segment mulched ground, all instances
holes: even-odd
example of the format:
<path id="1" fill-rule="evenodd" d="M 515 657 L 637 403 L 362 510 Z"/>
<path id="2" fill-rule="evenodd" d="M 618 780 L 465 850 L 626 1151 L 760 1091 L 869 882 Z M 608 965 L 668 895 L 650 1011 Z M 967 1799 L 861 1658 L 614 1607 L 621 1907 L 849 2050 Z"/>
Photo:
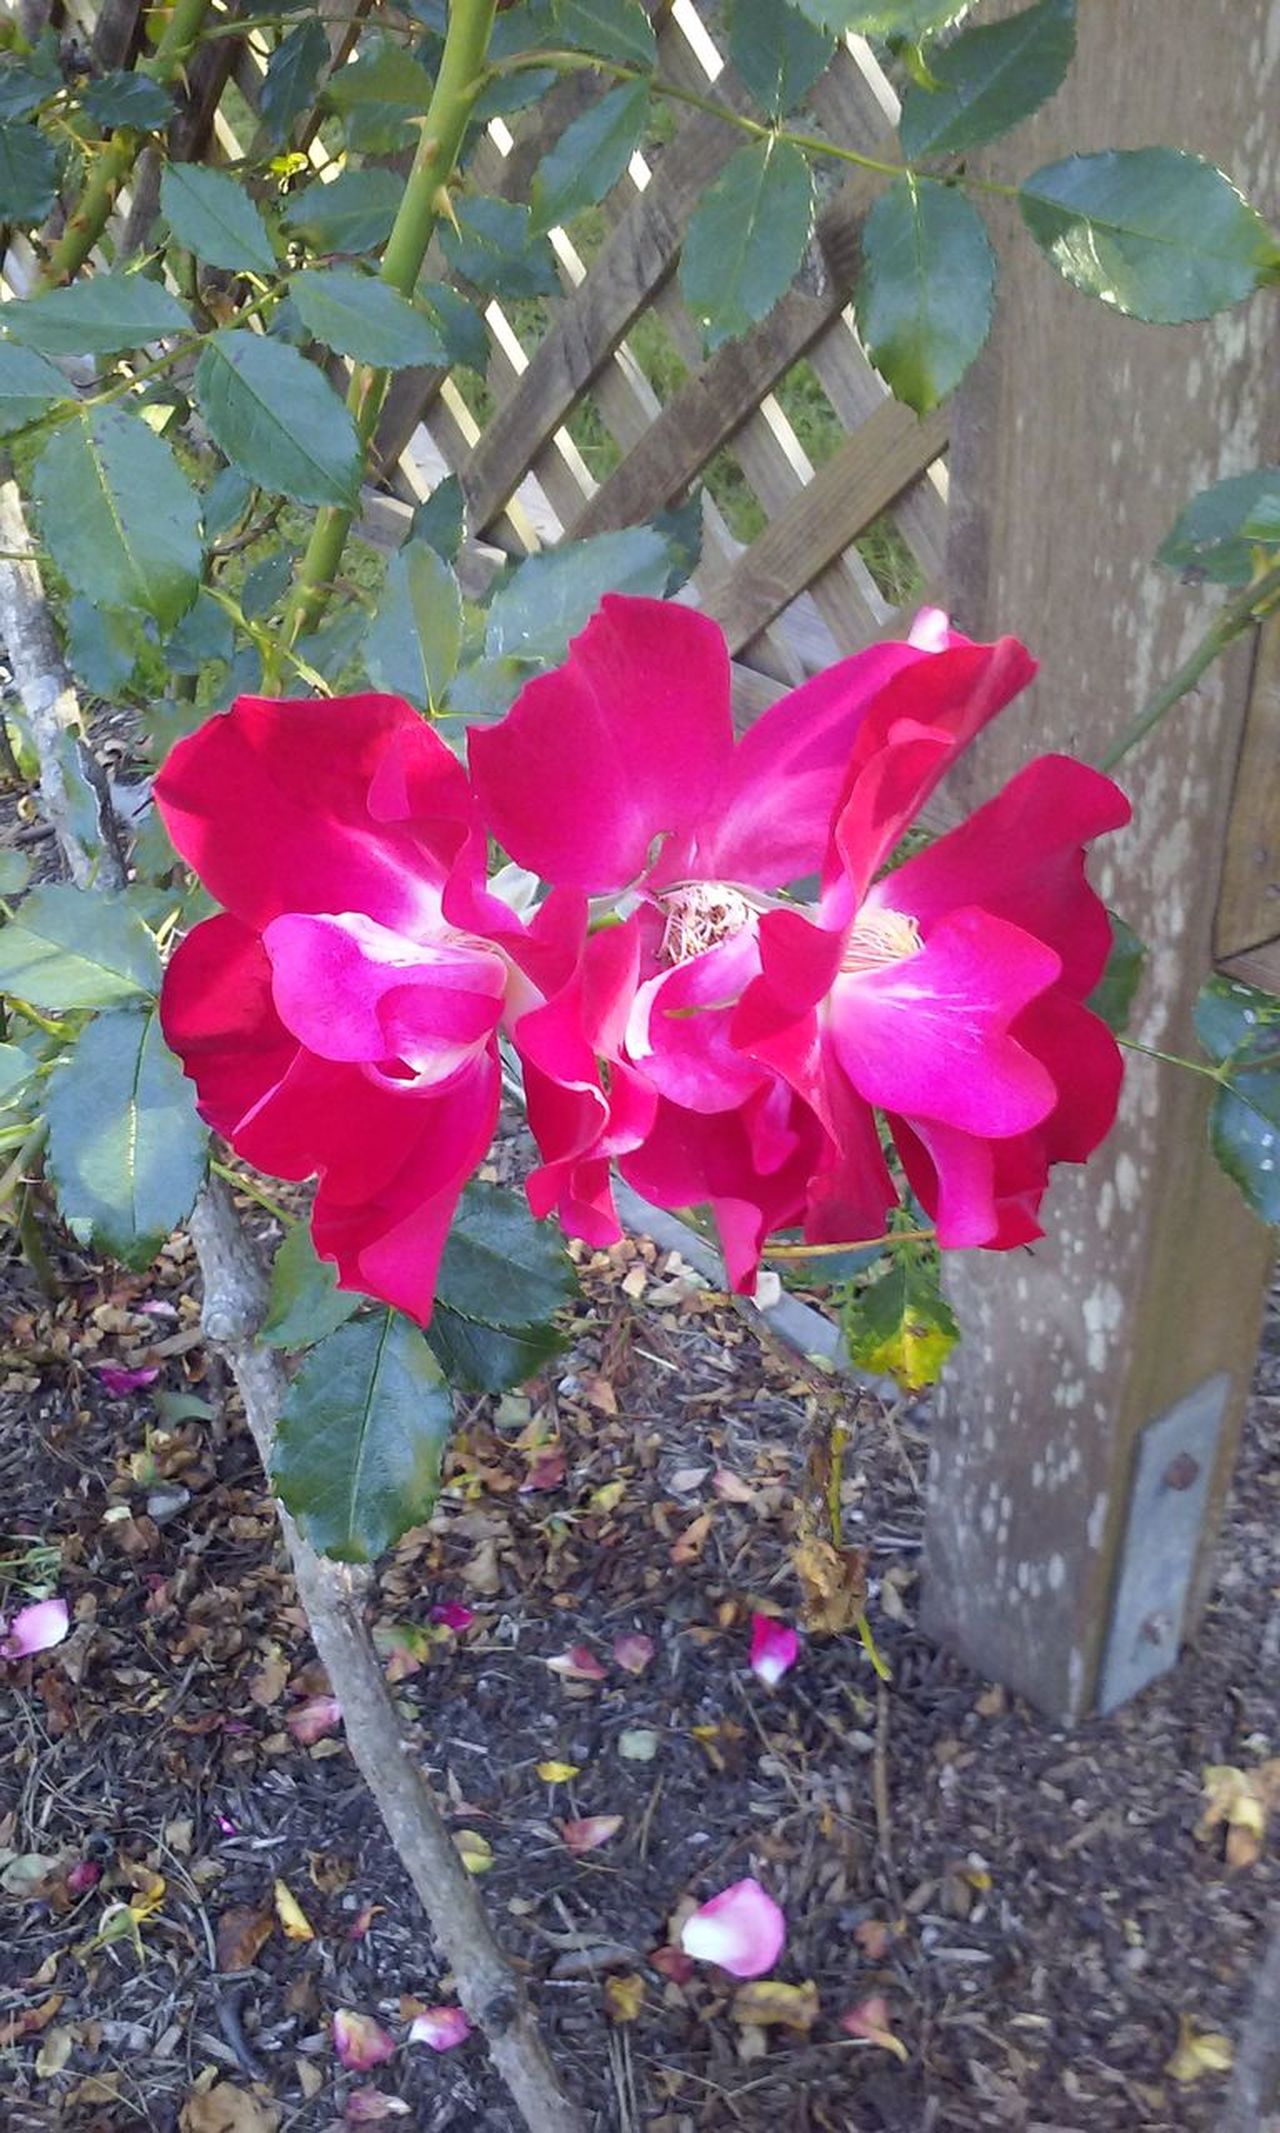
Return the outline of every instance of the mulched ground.
<path id="1" fill-rule="evenodd" d="M 746 1666 L 752 1607 L 797 1612 L 793 1547 L 806 1450 L 824 1431 L 824 1395 L 794 1358 L 763 1349 L 742 1318 L 644 1243 L 588 1262 L 566 1354 L 530 1395 L 467 1409 L 439 1514 L 383 1566 L 377 1624 L 407 1718 L 454 1821 L 493 1850 L 482 1888 L 506 1943 L 525 1966 L 556 2056 L 601 2133 L 766 2129 L 771 2133 L 1147 2133 L 1212 2127 L 1224 2081 L 1212 2071 L 1183 2087 L 1166 2072 L 1184 2018 L 1198 2032 L 1232 2032 L 1243 2008 L 1280 1867 L 1277 1845 L 1233 1871 L 1220 1840 L 1197 1838 L 1204 1764 L 1253 1767 L 1280 1752 L 1280 1323 L 1270 1325 L 1217 1591 L 1198 1644 L 1170 1679 L 1115 1718 L 1064 1734 L 929 1648 L 913 1626 L 927 1418 L 858 1403 L 844 1489 L 847 1535 L 870 1550 L 872 1622 L 894 1680 L 884 1690 L 854 1638 L 809 1639 L 797 1668 L 770 1694 Z M 415 2005 L 449 1998 L 422 1917 L 338 1735 L 300 1746 L 286 1720 L 321 1683 L 295 1606 L 249 1439 L 198 1336 L 190 1257 L 177 1245 L 143 1278 L 66 1260 L 71 1289 L 52 1314 L 11 1267 L 0 1403 L 0 1557 L 50 1543 L 76 1624 L 63 1648 L 7 1672 L 0 1697 L 0 2127 L 84 2132 L 311 2133 L 340 2124 L 352 2090 L 372 2087 L 410 2107 L 390 2125 L 510 2133 L 518 2126 L 476 2040 L 442 2057 L 410 2047 L 366 2077 L 342 2073 L 327 2034 L 336 2007 L 376 2016 L 402 2039 Z M 676 1909 L 753 1871 L 776 1893 L 791 1927 L 778 1978 L 817 1989 L 812 2026 L 764 2026 L 705 1968 L 684 1982 L 654 1966 Z M 622 1816 L 611 1842 L 574 1858 L 557 1825 L 592 1814 Z M 154 1386 L 110 1399 L 94 1366 L 161 1363 Z M 600 1684 L 559 1675 L 546 1662 L 582 1644 L 606 1667 Z M 633 1674 L 612 1657 L 616 1638 L 633 1631 L 653 1639 L 652 1663 Z M 845 2033 L 839 2017 L 870 2002 L 895 2045 Z M 288 1938 L 274 1905 L 277 1883 L 296 1898 L 313 1938 Z M 431 1624 L 432 1607 L 458 1601 L 476 1617 L 460 1636 Z M 579 1770 L 558 1786 L 536 1775 L 548 1759 Z"/>

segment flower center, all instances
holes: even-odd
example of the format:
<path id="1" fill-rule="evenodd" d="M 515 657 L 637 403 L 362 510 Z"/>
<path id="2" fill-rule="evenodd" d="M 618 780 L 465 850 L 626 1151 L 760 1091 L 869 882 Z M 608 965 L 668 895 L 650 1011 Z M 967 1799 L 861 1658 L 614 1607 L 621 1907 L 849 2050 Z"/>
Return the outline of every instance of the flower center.
<path id="1" fill-rule="evenodd" d="M 924 944 L 915 918 L 886 907 L 860 913 L 847 938 L 841 958 L 841 970 L 847 974 L 858 974 L 889 967 L 920 951 Z"/>
<path id="2" fill-rule="evenodd" d="M 756 916 L 753 906 L 739 890 L 719 882 L 694 882 L 665 893 L 658 899 L 666 921 L 659 951 L 662 961 L 672 966 L 681 965 L 741 931 Z"/>

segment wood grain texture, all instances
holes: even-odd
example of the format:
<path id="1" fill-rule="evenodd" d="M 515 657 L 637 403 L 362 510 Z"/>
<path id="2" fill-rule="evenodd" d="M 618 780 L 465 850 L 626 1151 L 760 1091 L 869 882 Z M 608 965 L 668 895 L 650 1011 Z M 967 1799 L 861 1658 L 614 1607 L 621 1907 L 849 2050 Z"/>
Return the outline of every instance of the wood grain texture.
<path id="1" fill-rule="evenodd" d="M 931 1632 L 1050 1712 L 1074 1719 L 1092 1707 L 1138 1435 L 1146 1424 L 1221 1369 L 1231 1375 L 1232 1403 L 1184 1632 L 1192 1626 L 1210 1574 L 1210 1552 L 1254 1358 L 1271 1243 L 1206 1151 L 1206 1083 L 1141 1058 L 1130 1063 L 1118 1128 L 1084 1173 L 1063 1174 L 1047 1198 L 1045 1242 L 1010 1257 L 968 1255 L 953 1262 L 949 1285 L 966 1333 L 939 1399 L 925 1562 L 925 1614 Z M 1020 633 L 1042 660 L 1039 682 L 966 759 L 952 789 L 971 804 L 1045 747 L 1096 758 L 1185 657 L 1206 628 L 1216 596 L 1185 586 L 1150 560 L 1190 493 L 1277 452 L 1280 418 L 1273 387 L 1274 295 L 1201 325 L 1161 330 L 1121 319 L 1061 284 L 1008 214 L 993 216 L 1003 268 L 997 332 L 952 420 L 953 603 L 959 626 L 975 634 Z M 1189 147 L 1224 165 L 1263 210 L 1275 214 L 1279 158 L 1271 114 L 1280 85 L 1280 7 L 1275 0 L 1203 0 L 1170 32 L 1165 0 L 1132 0 L 1124 10 L 1082 9 L 1078 60 L 1062 92 L 984 168 L 1008 180 L 1066 152 L 1162 142 Z M 1174 1052 L 1191 1049 L 1190 1009 L 1212 961 L 1214 907 L 1253 659 L 1242 643 L 1205 678 L 1191 716 L 1176 714 L 1121 767 L 1136 819 L 1094 864 L 1098 887 L 1150 946 L 1130 1034 Z"/>
<path id="2" fill-rule="evenodd" d="M 1215 948 L 1218 959 L 1235 959 L 1280 937 L 1280 616 L 1273 616 L 1258 634 L 1256 656 L 1231 805 L 1215 929 Z"/>

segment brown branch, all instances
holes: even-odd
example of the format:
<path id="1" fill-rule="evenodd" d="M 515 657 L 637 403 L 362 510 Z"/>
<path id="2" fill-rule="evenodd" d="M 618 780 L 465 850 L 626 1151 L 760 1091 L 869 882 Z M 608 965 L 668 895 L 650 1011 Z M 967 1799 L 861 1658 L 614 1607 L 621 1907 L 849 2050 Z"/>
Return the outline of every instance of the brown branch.
<path id="1" fill-rule="evenodd" d="M 281 1506 L 280 1517 L 297 1587 L 315 1645 L 343 1711 L 350 1751 L 379 1807 L 392 1842 L 426 1910 L 440 1952 L 455 1976 L 460 2002 L 488 2040 L 492 2057 L 531 2133 L 585 2133 L 586 2122 L 562 2089 L 538 2032 L 521 1980 L 500 1946 L 392 1704 L 363 1612 L 368 1576 L 320 1558 Z M 225 1186 L 214 1176 L 203 1189 L 189 1223 L 204 1285 L 203 1322 L 206 1337 L 228 1360 L 266 1473 L 286 1382 L 280 1358 L 255 1338 L 267 1302 L 265 1277 Z M 122 874 L 93 856 L 76 832 L 60 761 L 67 737 L 80 731 L 79 704 L 59 652 L 35 562 L 0 561 L 0 630 L 41 758 L 41 796 L 75 882 L 117 887 Z M 17 486 L 0 483 L 0 547 L 21 554 L 31 547 Z"/>

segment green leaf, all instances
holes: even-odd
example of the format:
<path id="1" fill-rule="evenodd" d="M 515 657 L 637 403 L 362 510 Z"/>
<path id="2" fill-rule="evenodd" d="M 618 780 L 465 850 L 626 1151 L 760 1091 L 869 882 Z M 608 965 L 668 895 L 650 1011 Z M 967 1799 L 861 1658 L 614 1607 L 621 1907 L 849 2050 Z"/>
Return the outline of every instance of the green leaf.
<path id="1" fill-rule="evenodd" d="M 270 57 L 260 93 L 258 114 L 272 141 L 278 145 L 286 141 L 296 120 L 313 107 L 317 82 L 329 56 L 328 41 L 323 22 L 316 16 L 310 16 L 286 36 Z"/>
<path id="2" fill-rule="evenodd" d="M 51 142 L 29 124 L 22 122 L 0 123 L 0 223 L 39 224 L 49 214 L 57 199 L 58 181 L 58 158 Z"/>
<path id="3" fill-rule="evenodd" d="M 416 506 L 410 526 L 410 540 L 424 542 L 447 562 L 454 563 L 461 548 L 465 530 L 465 499 L 458 476 L 451 474 L 439 482 L 429 496 Z"/>
<path id="4" fill-rule="evenodd" d="M 403 180 L 396 171 L 379 167 L 344 171 L 329 183 L 313 182 L 287 205 L 283 219 L 288 230 L 320 253 L 362 254 L 382 247 L 390 233 L 403 194 Z"/>
<path id="5" fill-rule="evenodd" d="M 173 625 L 196 597 L 203 560 L 199 498 L 166 445 L 145 422 L 116 405 L 107 404 L 57 429 L 44 448 L 34 470 L 33 483 L 43 537 L 56 563 L 73 588 L 115 608 L 141 607 L 163 626 Z"/>
<path id="6" fill-rule="evenodd" d="M 1220 481 L 1191 499 L 1157 553 L 1156 561 L 1171 569 L 1195 573 L 1220 583 L 1246 585 L 1256 572 L 1255 550 L 1280 546 L 1280 467 L 1268 466 Z"/>
<path id="7" fill-rule="evenodd" d="M 929 56 L 929 72 L 936 88 L 908 84 L 903 99 L 899 131 L 903 152 L 910 162 L 965 152 L 1004 134 L 1048 100 L 1063 83 L 1075 51 L 1075 0 L 1038 0 L 1036 4 L 1000 22 L 970 29 Z"/>
<path id="8" fill-rule="evenodd" d="M 276 271 L 276 254 L 262 213 L 240 182 L 229 173 L 186 161 L 167 164 L 161 180 L 160 208 L 175 240 L 209 265 L 233 272 L 248 271 L 270 278 Z"/>
<path id="9" fill-rule="evenodd" d="M 79 1234 L 89 1235 L 98 1248 L 134 1267 L 147 1266 L 164 1240 L 188 1215 L 204 1176 L 207 1134 L 195 1111 L 194 1091 L 163 1039 L 157 1010 L 146 1013 L 118 1013 L 98 1016 L 84 1029 L 67 1061 L 50 1079 L 46 1106 L 49 1125 L 48 1162 L 62 1216 Z"/>
<path id="10" fill-rule="evenodd" d="M 653 28 L 639 0 L 556 0 L 554 11 L 559 39 L 572 49 L 592 53 L 648 70 L 657 65 L 657 47 Z"/>
<path id="11" fill-rule="evenodd" d="M 855 313 L 864 350 L 897 397 L 923 416 L 954 389 L 982 347 L 990 327 L 995 285 L 995 258 L 980 217 L 964 195 L 931 179 L 896 179 L 876 201 L 864 225 L 862 265 L 855 294 Z"/>
<path id="12" fill-rule="evenodd" d="M 0 929 L 0 988 L 48 1012 L 108 1008 L 159 992 L 160 965 L 153 939 L 125 896 L 78 889 L 63 883 L 33 889 L 12 919 Z"/>
<path id="13" fill-rule="evenodd" d="M 765 317 L 789 286 L 801 263 L 812 232 L 814 207 L 812 174 L 805 155 L 790 142 L 772 138 L 737 150 L 690 218 L 679 266 L 682 292 L 710 350 L 745 331 Z"/>
<path id="14" fill-rule="evenodd" d="M 392 153 L 408 141 L 410 126 L 425 116 L 432 98 L 432 76 L 401 46 L 374 38 L 351 64 L 341 67 L 329 79 L 322 102 L 342 118 L 349 147 L 360 154 Z"/>
<path id="15" fill-rule="evenodd" d="M 450 364 L 473 369 L 483 376 L 487 370 L 490 354 L 487 326 L 480 309 L 446 283 L 427 283 L 420 288 L 419 297 L 441 336 Z"/>
<path id="16" fill-rule="evenodd" d="M 643 133 L 649 110 L 648 83 L 625 83 L 611 91 L 571 122 L 535 173 L 531 194 L 532 226 L 538 233 L 567 222 L 582 210 L 604 199 L 623 175 Z"/>
<path id="17" fill-rule="evenodd" d="M 1075 287 L 1130 316 L 1159 324 L 1203 319 L 1245 297 L 1280 270 L 1280 248 L 1263 220 L 1216 167 L 1201 158 L 1166 147 L 1073 156 L 1037 171 L 1019 190 L 1020 211 L 1033 237 L 1059 272 Z"/>
<path id="18" fill-rule="evenodd" d="M 69 604 L 67 618 L 66 657 L 76 677 L 91 693 L 109 701 L 115 699 L 131 678 L 145 644 L 140 616 L 132 609 L 114 609 L 83 595 L 76 595 Z"/>
<path id="19" fill-rule="evenodd" d="M 0 342 L 0 435 L 8 434 L 36 420 L 53 406 L 73 399 L 74 395 L 65 377 L 43 357 L 29 349 Z"/>
<path id="20" fill-rule="evenodd" d="M 756 102 L 770 117 L 781 118 L 798 106 L 825 71 L 833 51 L 833 36 L 818 29 L 785 0 L 731 0 L 728 30 L 728 55 L 743 83 Z"/>
<path id="21" fill-rule="evenodd" d="M 19 1047 L 5 1043 L 0 1043 L 0 1104 L 7 1108 L 35 1074 L 36 1061 Z"/>
<path id="22" fill-rule="evenodd" d="M 31 863 L 25 854 L 11 846 L 0 846 L 0 896 L 11 897 L 20 894 L 30 879 Z"/>
<path id="23" fill-rule="evenodd" d="M 902 40 L 914 45 L 924 42 L 964 17 L 974 0 L 794 0 L 801 13 L 834 33 L 852 32 L 882 40 Z"/>
<path id="24" fill-rule="evenodd" d="M 409 540 L 391 558 L 377 612 L 366 639 L 364 651 L 366 670 L 376 689 L 402 696 L 422 709 L 436 709 L 455 673 L 462 641 L 463 610 L 461 596 L 454 573 L 429 544 Z"/>
<path id="25" fill-rule="evenodd" d="M 522 1328 L 501 1329 L 465 1317 L 437 1301 L 426 1337 L 449 1383 L 466 1391 L 499 1392 L 527 1382 L 564 1346 L 556 1327 L 546 1323 Z"/>
<path id="26" fill-rule="evenodd" d="M 50 35 L 33 52 L 20 56 L 15 52 L 0 52 L 0 122 L 23 119 L 35 112 L 41 104 L 62 92 L 64 85 L 58 60 L 58 39 Z"/>
<path id="27" fill-rule="evenodd" d="M 556 294 L 560 287 L 552 251 L 546 239 L 531 235 L 529 207 L 495 197 L 479 196 L 457 203 L 457 229 L 446 225 L 440 231 L 440 246 L 452 270 L 482 292 L 515 298 Z"/>
<path id="28" fill-rule="evenodd" d="M 175 113 L 171 94 L 149 77 L 130 70 L 116 70 L 84 86 L 78 93 L 82 106 L 98 125 L 105 129 L 129 127 L 144 131 L 157 131 L 168 126 Z"/>
<path id="29" fill-rule="evenodd" d="M 1108 912 L 1112 933 L 1112 945 L 1102 975 L 1086 1003 L 1089 1009 L 1103 1020 L 1113 1032 L 1120 1034 L 1125 1030 L 1142 976 L 1147 954 L 1146 946 L 1126 922 L 1113 912 Z"/>
<path id="30" fill-rule="evenodd" d="M 1217 1064 L 1229 1067 L 1230 1079 L 1214 1096 L 1209 1119 L 1210 1145 L 1219 1164 L 1236 1183 L 1250 1207 L 1267 1223 L 1280 1224 L 1280 998 L 1235 979 L 1215 974 L 1202 989 L 1195 1008 L 1196 1031 L 1205 1050 Z"/>
<path id="31" fill-rule="evenodd" d="M 413 1526 L 429 1517 L 437 1495 L 443 1451 L 453 1419 L 452 1401 L 424 1335 L 404 1317 L 388 1310 L 346 1323 L 310 1351 L 286 1398 L 278 1431 L 272 1480 L 280 1497 L 318 1551 L 343 1561 L 366 1562 L 380 1555 Z"/>
<path id="32" fill-rule="evenodd" d="M 299 1222 L 289 1231 L 274 1260 L 267 1315 L 260 1330 L 260 1338 L 269 1345 L 288 1351 L 302 1351 L 324 1340 L 355 1313 L 363 1299 L 357 1294 L 338 1290 L 335 1266 L 317 1256 L 307 1224 Z"/>
<path id="33" fill-rule="evenodd" d="M 506 1188 L 474 1182 L 463 1193 L 442 1256 L 436 1287 L 437 1301 L 463 1317 L 508 1330 L 527 1328 L 547 1318 L 575 1291 L 573 1268 L 556 1235 L 544 1224 L 534 1220 L 522 1198 Z"/>
<path id="34" fill-rule="evenodd" d="M 584 627 L 608 590 L 658 598 L 664 588 L 668 562 L 667 545 L 651 527 L 633 527 L 546 549 L 522 561 L 495 593 L 488 614 L 484 651 L 490 661 L 513 655 L 532 664 L 554 663 L 562 657 L 570 639 Z"/>
<path id="35" fill-rule="evenodd" d="M 0 326 L 9 339 L 49 355 L 92 355 L 118 353 L 191 329 L 186 312 L 162 286 L 139 273 L 112 272 L 100 274 L 5 306 L 0 313 Z"/>
<path id="36" fill-rule="evenodd" d="M 914 1253 L 901 1256 L 880 1279 L 857 1291 L 845 1307 L 842 1323 L 851 1363 L 873 1375 L 891 1375 L 905 1391 L 915 1393 L 936 1382 L 961 1330 L 939 1290 L 937 1255 L 926 1257 Z"/>
<path id="37" fill-rule="evenodd" d="M 291 347 L 249 331 L 219 332 L 205 347 L 196 370 L 194 393 L 218 448 L 263 488 L 301 503 L 352 506 L 358 497 L 363 453 L 350 415 L 321 372 Z"/>
<path id="38" fill-rule="evenodd" d="M 437 329 L 426 314 L 382 281 L 346 266 L 302 271 L 290 278 L 289 290 L 307 332 L 330 349 L 381 369 L 397 369 L 415 365 L 446 367 L 447 354 Z"/>

